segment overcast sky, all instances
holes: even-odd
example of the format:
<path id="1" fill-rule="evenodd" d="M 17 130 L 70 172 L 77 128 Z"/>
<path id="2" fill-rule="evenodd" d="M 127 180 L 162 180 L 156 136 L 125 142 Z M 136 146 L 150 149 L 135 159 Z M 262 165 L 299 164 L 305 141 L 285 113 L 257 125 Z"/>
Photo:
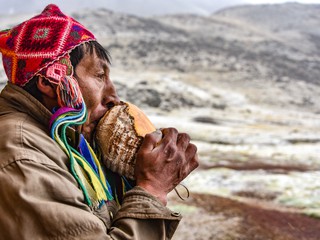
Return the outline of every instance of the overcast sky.
<path id="1" fill-rule="evenodd" d="M 184 13 L 189 12 L 203 14 L 209 14 L 213 12 L 226 7 L 244 4 L 266 4 L 283 3 L 289 1 L 273 0 L 266 1 L 262 0 L 206 0 L 0 0 L 0 14 L 14 14 L 26 12 L 28 13 L 41 11 L 48 3 L 56 3 L 64 12 L 75 12 L 78 10 L 85 8 L 91 8 L 102 7 L 117 11 L 135 14 L 138 15 L 154 15 L 172 13 Z M 309 4 L 311 3 L 320 4 L 320 0 L 301 0 L 296 2 Z"/>

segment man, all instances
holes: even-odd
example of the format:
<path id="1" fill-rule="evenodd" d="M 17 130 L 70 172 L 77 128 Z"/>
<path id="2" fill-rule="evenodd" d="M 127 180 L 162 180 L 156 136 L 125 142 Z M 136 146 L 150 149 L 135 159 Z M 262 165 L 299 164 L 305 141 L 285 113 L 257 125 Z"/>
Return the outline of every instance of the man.
<path id="1" fill-rule="evenodd" d="M 113 85 L 109 78 L 109 56 L 89 31 L 73 19 L 65 15 L 54 5 L 48 5 L 41 14 L 9 30 L 0 32 L 0 50 L 3 56 L 3 63 L 8 79 L 8 83 L 0 94 L 0 186 L 1 193 L 0 204 L 0 239 L 170 239 L 175 231 L 181 216 L 165 207 L 167 194 L 175 188 L 198 164 L 196 149 L 187 134 L 179 133 L 174 128 L 167 128 L 147 135 L 137 155 L 134 186 L 130 186 L 124 178 L 103 168 L 92 148 L 94 144 L 93 134 L 98 121 L 108 109 L 119 103 L 119 98 Z"/>

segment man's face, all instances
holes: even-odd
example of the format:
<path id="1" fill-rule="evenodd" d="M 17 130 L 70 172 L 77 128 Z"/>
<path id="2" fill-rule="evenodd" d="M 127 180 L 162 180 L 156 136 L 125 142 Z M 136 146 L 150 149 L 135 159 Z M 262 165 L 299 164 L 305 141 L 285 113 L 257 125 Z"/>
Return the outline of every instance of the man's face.
<path id="1" fill-rule="evenodd" d="M 86 122 L 82 128 L 82 132 L 85 138 L 90 142 L 92 142 L 93 133 L 96 126 L 101 117 L 105 114 L 108 109 L 114 105 L 119 103 L 119 98 L 116 92 L 113 84 L 109 78 L 109 71 L 108 62 L 104 60 L 98 58 L 95 52 L 91 54 L 87 51 L 84 56 L 76 67 L 75 70 L 75 74 L 85 101 L 88 112 L 88 118 Z"/>

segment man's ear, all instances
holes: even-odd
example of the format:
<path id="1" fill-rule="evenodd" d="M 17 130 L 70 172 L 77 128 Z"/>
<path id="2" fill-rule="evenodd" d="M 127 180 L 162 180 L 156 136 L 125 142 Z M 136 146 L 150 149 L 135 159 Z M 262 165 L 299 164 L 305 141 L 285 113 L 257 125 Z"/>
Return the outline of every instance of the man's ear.
<path id="1" fill-rule="evenodd" d="M 55 88 L 48 80 L 43 77 L 39 76 L 37 83 L 37 86 L 40 92 L 44 95 L 50 98 L 57 98 L 57 96 Z"/>

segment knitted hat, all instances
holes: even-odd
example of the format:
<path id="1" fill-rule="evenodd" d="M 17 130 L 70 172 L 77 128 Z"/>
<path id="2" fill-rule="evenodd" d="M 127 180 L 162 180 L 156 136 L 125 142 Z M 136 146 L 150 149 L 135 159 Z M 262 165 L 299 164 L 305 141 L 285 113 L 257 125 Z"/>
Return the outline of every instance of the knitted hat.
<path id="1" fill-rule="evenodd" d="M 74 91 L 67 88 L 78 88 L 78 84 L 73 85 L 74 79 L 69 79 L 72 75 L 73 71 L 68 52 L 84 42 L 95 40 L 95 36 L 83 26 L 72 18 L 63 14 L 56 5 L 51 4 L 46 7 L 41 14 L 34 17 L 16 26 L 11 29 L 0 32 L 0 51 L 3 57 L 3 65 L 9 81 L 19 86 L 24 86 L 36 75 L 40 75 L 44 77 L 54 84 L 59 85 L 63 81 L 65 86 L 63 86 L 64 90 L 69 90 L 68 95 Z M 75 107 L 73 103 L 69 104 L 63 103 L 63 93 L 57 91 L 60 106 L 70 105 L 68 107 Z M 82 94 L 78 92 L 75 94 Z"/>

